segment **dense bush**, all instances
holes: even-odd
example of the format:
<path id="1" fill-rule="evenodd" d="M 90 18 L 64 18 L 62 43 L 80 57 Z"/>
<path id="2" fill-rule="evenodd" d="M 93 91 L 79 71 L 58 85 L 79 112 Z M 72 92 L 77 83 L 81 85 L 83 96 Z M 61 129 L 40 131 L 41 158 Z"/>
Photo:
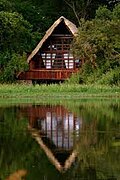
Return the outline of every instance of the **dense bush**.
<path id="1" fill-rule="evenodd" d="M 7 58 L 6 56 L 7 60 L 9 59 L 8 63 L 6 64 L 7 63 L 3 64 L 3 65 L 1 69 L 0 76 L 0 81 L 3 82 L 8 82 L 10 83 L 15 82 L 17 76 L 19 72 L 26 70 L 27 70 L 28 66 L 27 62 L 26 61 L 26 55 L 24 52 L 23 55 L 18 55 L 20 54 L 13 53 L 10 57 L 10 54 L 8 54 Z"/>
<path id="2" fill-rule="evenodd" d="M 81 25 L 78 31 L 78 34 L 74 40 L 72 50 L 74 54 L 77 58 L 81 59 L 82 63 L 82 67 L 80 77 L 80 82 L 85 83 L 93 83 L 97 81 L 97 79 L 99 83 L 112 84 L 118 84 L 119 82 L 120 74 L 119 76 L 120 64 L 120 30 L 119 32 L 120 26 L 120 4 L 118 4 L 113 10 L 113 11 L 108 10 L 105 6 L 99 8 L 96 12 L 96 16 L 94 20 L 88 21 L 81 20 Z M 99 80 L 101 78 L 103 79 Z M 106 78 L 103 77 L 105 76 Z"/>
<path id="3" fill-rule="evenodd" d="M 102 75 L 101 78 L 99 78 L 97 82 L 98 84 L 111 85 L 118 85 L 119 87 L 120 83 L 120 69 L 118 68 L 114 69 L 112 69 L 105 74 Z"/>
<path id="4" fill-rule="evenodd" d="M 2 51 L 3 52 L 9 51 L 10 53 L 11 51 L 20 52 L 18 53 L 25 51 L 23 50 L 29 51 L 31 49 L 32 39 L 32 35 L 31 30 L 32 32 L 32 27 L 20 14 L 13 12 L 15 13 L 1 11 L 0 14 L 0 23 L 2 27 L 0 30 L 0 48 Z"/>
<path id="5" fill-rule="evenodd" d="M 25 54 L 30 51 L 32 46 L 33 46 L 35 39 L 36 37 L 37 39 L 37 32 L 36 34 L 32 32 L 32 27 L 29 22 L 24 19 L 23 16 L 15 12 L 12 12 L 0 11 L 0 24 L 2 28 L 0 28 L 0 51 L 1 49 L 0 56 L 0 82 L 11 82 L 15 81 L 16 77 L 16 74 L 20 71 L 25 69 L 26 65 L 26 56 Z"/>

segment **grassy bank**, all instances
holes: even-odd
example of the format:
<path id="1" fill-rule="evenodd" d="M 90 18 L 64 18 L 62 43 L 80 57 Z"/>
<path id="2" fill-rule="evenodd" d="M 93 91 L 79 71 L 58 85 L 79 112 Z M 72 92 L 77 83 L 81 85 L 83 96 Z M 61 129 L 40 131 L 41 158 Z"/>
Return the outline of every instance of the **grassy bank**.
<path id="1" fill-rule="evenodd" d="M 96 97 L 109 97 L 120 98 L 120 88 L 117 86 L 109 87 L 111 86 L 104 86 L 82 85 L 63 84 L 59 85 L 55 84 L 51 85 L 38 85 L 34 86 L 32 85 L 14 84 L 8 85 L 10 84 L 0 84 L 0 98 L 33 98 L 37 99 L 46 98 L 63 98 L 67 99 L 74 98 Z"/>

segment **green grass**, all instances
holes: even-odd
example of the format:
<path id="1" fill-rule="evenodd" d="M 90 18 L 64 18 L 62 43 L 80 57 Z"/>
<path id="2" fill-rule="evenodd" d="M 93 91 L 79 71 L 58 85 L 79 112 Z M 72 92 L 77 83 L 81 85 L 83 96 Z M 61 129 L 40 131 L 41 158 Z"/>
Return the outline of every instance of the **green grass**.
<path id="1" fill-rule="evenodd" d="M 45 85 L 38 85 L 34 86 L 32 85 L 14 84 L 0 84 L 0 98 L 15 98 L 20 99 L 25 98 L 29 99 L 30 98 L 38 99 L 47 98 L 54 98 L 52 99 L 58 98 L 67 99 L 76 98 L 95 97 L 109 97 L 120 98 L 120 88 L 117 86 L 111 86 L 113 87 L 108 86 L 96 85 L 97 86 L 91 85 L 81 85 L 63 84 L 57 85 L 59 84 Z"/>

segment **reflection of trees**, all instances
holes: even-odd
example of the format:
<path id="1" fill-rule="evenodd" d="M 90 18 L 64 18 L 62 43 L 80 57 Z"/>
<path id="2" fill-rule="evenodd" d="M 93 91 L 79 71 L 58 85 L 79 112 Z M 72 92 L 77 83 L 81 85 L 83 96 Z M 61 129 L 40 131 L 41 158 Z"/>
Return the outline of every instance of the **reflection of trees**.
<path id="1" fill-rule="evenodd" d="M 49 177 L 50 177 L 52 180 L 57 173 L 56 169 L 52 166 L 42 150 L 41 151 L 39 147 L 36 143 L 31 137 L 31 136 L 27 131 L 26 132 L 28 123 L 27 119 L 22 116 L 21 115 L 20 111 L 20 107 L 16 107 L 12 106 L 14 107 L 1 108 L 0 106 L 0 180 L 5 180 L 6 177 L 20 169 L 24 169 L 27 170 L 28 174 L 27 173 L 27 178 L 32 180 L 43 179 Z"/>
<path id="2" fill-rule="evenodd" d="M 77 179 L 81 179 L 92 180 L 103 179 L 107 180 L 109 176 L 113 176 L 111 179 L 115 179 L 114 177 L 120 177 L 120 168 L 119 164 L 120 160 L 120 130 L 120 122 L 119 117 L 120 107 L 118 103 L 98 102 L 78 102 L 76 101 L 69 104 L 65 101 L 67 107 L 74 112 L 83 119 L 82 123 L 82 127 L 80 129 L 80 135 L 79 142 L 76 146 L 78 153 L 78 161 L 74 163 L 70 170 L 69 170 L 63 174 L 59 174 L 51 164 L 44 153 L 34 141 L 31 137 L 26 130 L 27 122 L 24 117 L 19 115 L 20 107 L 0 108 L 0 179 L 4 179 L 10 173 L 12 173 L 19 169 L 26 169 L 28 172 L 28 179 L 53 179 L 70 179 L 68 180 Z M 78 129 L 76 135 L 79 135 Z"/>
<path id="3" fill-rule="evenodd" d="M 118 165 L 120 162 L 120 156 L 119 152 L 120 148 L 119 146 L 118 139 L 120 140 L 120 132 L 119 123 L 120 125 L 119 119 L 118 121 L 119 116 L 117 116 L 119 111 L 119 105 L 109 104 L 106 106 L 90 103 L 92 104 L 85 104 L 80 106 L 78 114 L 79 113 L 83 118 L 83 125 L 80 133 L 79 144 L 77 147 L 79 154 L 78 156 L 80 164 L 79 164 L 81 171 L 86 171 L 86 169 L 90 175 L 91 171 L 93 175 L 94 173 L 94 178 L 106 179 L 108 177 L 112 176 L 116 177 L 119 175 L 120 177 L 120 166 Z"/>
<path id="4" fill-rule="evenodd" d="M 78 144 L 77 149 L 79 153 L 78 157 L 80 162 L 80 168 L 83 172 L 86 169 L 90 170 L 94 170 L 94 172 L 98 178 L 106 178 L 107 176 L 116 175 L 120 172 L 120 169 L 118 163 L 120 159 L 119 151 L 118 150 L 113 148 L 112 145 L 112 139 L 110 134 L 99 132 L 96 133 L 96 135 L 93 133 L 91 131 L 87 130 L 88 131 L 84 131 L 80 137 L 79 146 Z M 95 135 L 95 137 L 93 136 Z M 96 144 L 95 142 L 96 140 Z"/>

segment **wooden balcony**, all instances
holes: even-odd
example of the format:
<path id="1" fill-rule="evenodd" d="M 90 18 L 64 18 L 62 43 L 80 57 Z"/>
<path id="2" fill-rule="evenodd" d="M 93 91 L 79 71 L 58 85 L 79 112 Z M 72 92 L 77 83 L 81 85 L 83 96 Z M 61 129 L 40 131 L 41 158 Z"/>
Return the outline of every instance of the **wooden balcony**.
<path id="1" fill-rule="evenodd" d="M 48 70 L 49 69 L 40 70 L 36 69 L 32 69 L 32 70 L 24 72 L 22 72 L 18 75 L 18 79 L 21 80 L 59 80 L 57 81 L 61 80 L 65 80 L 69 78 L 70 78 L 70 77 L 73 73 L 77 73 L 78 71 L 78 69 L 65 69 L 59 70 L 61 69 L 57 70 L 57 69 L 52 70 L 54 69 L 50 69 Z"/>

